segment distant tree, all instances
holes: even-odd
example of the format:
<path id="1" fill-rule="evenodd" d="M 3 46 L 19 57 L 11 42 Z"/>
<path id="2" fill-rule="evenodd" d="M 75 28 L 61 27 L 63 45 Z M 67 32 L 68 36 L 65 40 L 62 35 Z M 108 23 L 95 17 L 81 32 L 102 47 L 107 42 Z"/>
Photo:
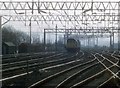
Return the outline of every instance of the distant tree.
<path id="1" fill-rule="evenodd" d="M 58 44 L 62 45 L 63 43 L 64 45 L 64 38 L 60 36 L 59 35 Z"/>
<path id="2" fill-rule="evenodd" d="M 40 38 L 34 37 L 33 38 L 33 44 L 40 44 L 41 42 L 40 43 Z"/>
<path id="3" fill-rule="evenodd" d="M 28 44 L 29 40 L 29 36 L 25 33 L 21 31 L 16 30 L 14 27 L 10 26 L 6 26 L 2 28 L 2 41 L 7 42 L 12 42 L 16 45 L 18 45 L 23 42 L 27 42 Z"/>

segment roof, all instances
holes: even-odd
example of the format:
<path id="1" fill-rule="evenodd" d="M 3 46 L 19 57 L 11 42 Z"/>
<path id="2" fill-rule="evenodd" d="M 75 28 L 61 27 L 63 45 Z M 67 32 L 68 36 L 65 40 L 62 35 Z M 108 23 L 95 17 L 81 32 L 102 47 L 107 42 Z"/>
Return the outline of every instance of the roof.
<path id="1" fill-rule="evenodd" d="M 16 45 L 11 42 L 4 42 L 4 44 L 6 44 L 8 46 L 14 46 Z"/>

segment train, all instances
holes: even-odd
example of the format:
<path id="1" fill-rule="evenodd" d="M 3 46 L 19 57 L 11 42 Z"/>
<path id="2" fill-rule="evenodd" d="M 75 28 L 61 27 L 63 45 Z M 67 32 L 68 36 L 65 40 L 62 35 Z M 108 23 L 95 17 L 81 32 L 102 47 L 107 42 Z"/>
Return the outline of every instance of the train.
<path id="1" fill-rule="evenodd" d="M 67 42 L 62 46 L 65 46 L 65 48 L 67 51 L 68 52 L 79 52 L 80 51 L 80 47 L 81 45 L 80 41 L 73 38 L 69 38 L 65 41 Z M 42 50 L 40 44 L 39 46 L 35 45 L 31 45 L 28 43 L 21 43 L 18 48 L 18 52 L 20 53 L 24 53 L 35 52 L 44 51 Z M 38 50 L 40 51 L 37 51 Z"/>
<path id="2" fill-rule="evenodd" d="M 44 49 L 42 45 L 43 44 L 33 44 L 25 43 L 21 43 L 18 48 L 18 52 L 21 53 L 26 53 L 37 52 L 35 53 L 39 52 L 44 51 Z"/>
<path id="3" fill-rule="evenodd" d="M 72 38 L 71 38 L 67 39 L 67 40 L 65 44 L 65 49 L 69 52 L 79 52 L 80 51 L 80 47 L 81 45 L 80 41 Z"/>
<path id="4" fill-rule="evenodd" d="M 29 47 L 29 44 L 27 43 L 21 43 L 18 48 L 19 53 L 28 53 L 29 49 L 28 51 Z"/>

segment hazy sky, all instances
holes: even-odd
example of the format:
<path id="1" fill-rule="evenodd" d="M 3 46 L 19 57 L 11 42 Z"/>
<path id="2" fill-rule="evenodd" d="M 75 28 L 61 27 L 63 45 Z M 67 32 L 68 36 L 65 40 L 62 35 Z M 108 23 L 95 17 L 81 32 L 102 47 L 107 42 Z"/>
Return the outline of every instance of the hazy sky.
<path id="1" fill-rule="evenodd" d="M 29 30 L 29 27 L 25 27 L 24 24 L 22 24 L 22 22 L 19 22 L 19 23 L 16 22 L 16 23 L 14 23 L 14 27 L 17 27 L 18 29 L 25 30 L 26 29 L 26 30 Z M 39 1 L 92 1 L 92 0 L 39 0 Z M 38 0 L 0 0 L 0 1 L 38 1 Z M 105 39 L 103 40 L 102 38 L 100 41 L 104 42 L 106 45 L 109 45 L 109 39 Z M 119 0 L 93 0 L 93 1 L 103 1 L 104 2 L 105 1 L 109 2 L 109 1 L 112 2 L 112 1 L 118 2 Z M 24 26 L 24 28 L 21 28 L 19 23 L 21 23 L 21 25 L 22 27 Z M 34 25 L 32 25 L 32 29 L 35 29 Z M 12 22 L 10 23 L 8 25 L 10 24 L 10 25 L 13 24 Z M 39 27 L 36 28 L 39 29 Z M 42 26 L 43 24 L 41 24 Z M 39 33 L 38 34 L 39 35 Z M 18 27 L 17 26 L 18 26 Z M 104 44 L 103 45 L 104 45 Z"/>
<path id="2" fill-rule="evenodd" d="M 91 0 L 38 0 L 41 1 L 93 1 Z M 31 0 L 0 0 L 1 1 L 33 1 Z M 118 0 L 92 0 L 95 1 L 104 1 L 102 2 L 107 1 L 120 1 Z M 35 1 L 39 1 L 37 0 L 32 0 Z"/>

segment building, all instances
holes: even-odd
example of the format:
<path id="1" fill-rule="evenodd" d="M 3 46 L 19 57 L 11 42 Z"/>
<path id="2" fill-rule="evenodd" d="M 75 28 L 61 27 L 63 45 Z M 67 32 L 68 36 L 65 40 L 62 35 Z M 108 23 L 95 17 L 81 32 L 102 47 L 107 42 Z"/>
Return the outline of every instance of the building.
<path id="1" fill-rule="evenodd" d="M 15 44 L 14 44 L 11 42 L 3 42 L 2 45 L 2 54 L 14 54 L 16 52 L 16 48 Z"/>

